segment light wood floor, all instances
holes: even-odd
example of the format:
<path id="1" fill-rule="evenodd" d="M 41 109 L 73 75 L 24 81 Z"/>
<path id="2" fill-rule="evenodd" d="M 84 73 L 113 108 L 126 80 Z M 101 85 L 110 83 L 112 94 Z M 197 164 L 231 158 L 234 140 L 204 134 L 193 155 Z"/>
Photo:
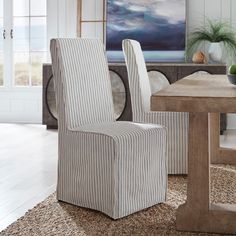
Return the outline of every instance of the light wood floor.
<path id="1" fill-rule="evenodd" d="M 35 205 L 43 200 L 53 192 L 56 190 L 56 180 L 57 174 L 56 170 L 57 166 L 57 131 L 48 131 L 45 126 L 39 125 L 0 124 L 0 231 L 23 215 L 24 215 L 27 210 L 33 208 Z"/>
<path id="2" fill-rule="evenodd" d="M 25 214 L 26 211 L 34 207 L 38 203 L 42 201 L 56 189 L 57 163 L 57 131 L 48 131 L 45 126 L 39 125 L 0 124 L 0 231 L 1 231 L 20 217 Z M 225 135 L 221 136 L 221 145 L 225 147 L 232 147 L 236 148 L 236 130 L 230 130 L 225 133 Z"/>

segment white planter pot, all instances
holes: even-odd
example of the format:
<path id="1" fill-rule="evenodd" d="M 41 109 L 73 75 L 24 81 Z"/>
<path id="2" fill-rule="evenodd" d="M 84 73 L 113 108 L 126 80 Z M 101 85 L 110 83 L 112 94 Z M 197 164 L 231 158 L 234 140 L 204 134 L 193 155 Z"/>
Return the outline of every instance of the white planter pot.
<path id="1" fill-rule="evenodd" d="M 222 58 L 222 51 L 221 44 L 218 42 L 214 43 L 210 43 L 209 52 L 208 50 L 209 56 L 210 61 L 215 62 L 221 62 Z"/>

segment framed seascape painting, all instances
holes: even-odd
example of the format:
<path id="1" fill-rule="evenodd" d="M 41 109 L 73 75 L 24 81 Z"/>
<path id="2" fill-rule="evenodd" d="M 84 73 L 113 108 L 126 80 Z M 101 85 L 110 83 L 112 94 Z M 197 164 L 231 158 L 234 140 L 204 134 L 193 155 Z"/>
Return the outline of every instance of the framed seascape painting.
<path id="1" fill-rule="evenodd" d="M 124 61 L 122 50 L 122 40 L 127 38 L 136 40 L 140 42 L 146 62 L 180 62 L 185 60 L 184 54 L 185 52 L 186 26 L 186 0 L 107 0 L 107 14 L 106 37 L 106 47 L 108 59 L 110 62 L 119 61 Z"/>

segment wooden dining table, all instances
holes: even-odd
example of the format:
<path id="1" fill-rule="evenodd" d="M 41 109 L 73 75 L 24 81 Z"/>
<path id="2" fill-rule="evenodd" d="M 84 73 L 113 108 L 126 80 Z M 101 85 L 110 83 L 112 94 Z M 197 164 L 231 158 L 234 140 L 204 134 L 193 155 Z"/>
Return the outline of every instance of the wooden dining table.
<path id="1" fill-rule="evenodd" d="M 188 157 L 188 167 L 187 198 L 186 203 L 182 205 L 177 209 L 176 224 L 177 230 L 184 231 L 205 232 L 227 234 L 236 234 L 236 205 L 230 204 L 211 204 L 210 199 L 210 163 L 225 164 L 236 164 L 236 150 L 223 148 L 220 147 L 220 134 L 219 121 L 220 113 L 236 113 L 236 86 L 229 83 L 226 75 L 192 75 L 182 79 L 151 96 L 151 111 L 189 112 L 189 134 Z"/>

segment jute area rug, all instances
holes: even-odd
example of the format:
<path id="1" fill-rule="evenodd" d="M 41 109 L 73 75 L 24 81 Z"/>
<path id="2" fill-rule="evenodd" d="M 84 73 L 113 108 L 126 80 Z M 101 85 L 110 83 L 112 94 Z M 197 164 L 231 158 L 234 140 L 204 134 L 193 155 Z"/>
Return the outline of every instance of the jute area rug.
<path id="1" fill-rule="evenodd" d="M 176 211 L 177 207 L 185 201 L 186 197 L 186 192 L 187 178 L 183 177 L 169 176 L 168 199 L 166 203 L 160 204 L 147 209 L 119 220 L 114 221 L 103 214 L 95 211 L 74 206 L 69 204 L 57 202 L 54 194 L 49 197 L 44 201 L 31 210 L 24 216 L 0 233 L 0 236 L 11 236 L 15 235 L 30 236 L 59 236 L 102 235 L 174 235 L 209 235 L 196 233 L 180 232 L 176 231 L 175 220 Z M 219 165 L 215 165 L 211 167 L 211 201 L 221 203 L 236 203 L 236 167 Z"/>

